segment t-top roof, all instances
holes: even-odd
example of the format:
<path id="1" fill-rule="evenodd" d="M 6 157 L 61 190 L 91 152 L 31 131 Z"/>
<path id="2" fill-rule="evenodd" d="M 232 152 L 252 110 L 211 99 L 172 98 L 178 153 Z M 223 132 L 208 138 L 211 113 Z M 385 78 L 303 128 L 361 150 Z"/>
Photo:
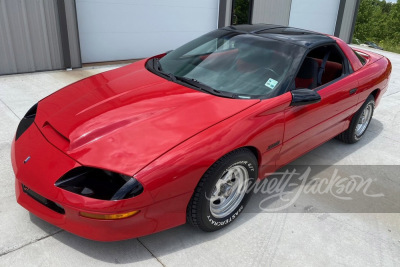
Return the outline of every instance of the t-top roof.
<path id="1" fill-rule="evenodd" d="M 319 33 L 302 29 L 295 28 L 278 25 L 268 24 L 246 24 L 242 25 L 236 25 L 228 26 L 222 29 L 233 31 L 251 34 L 259 36 L 288 42 L 307 47 L 311 47 L 318 46 L 324 44 L 335 43 L 335 40 L 326 35 Z"/>

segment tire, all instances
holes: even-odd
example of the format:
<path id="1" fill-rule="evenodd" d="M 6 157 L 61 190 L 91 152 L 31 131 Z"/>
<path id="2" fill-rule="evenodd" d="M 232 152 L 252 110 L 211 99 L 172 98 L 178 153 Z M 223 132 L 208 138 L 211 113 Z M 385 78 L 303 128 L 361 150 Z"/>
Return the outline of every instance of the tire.
<path id="1" fill-rule="evenodd" d="M 251 195 L 251 192 L 247 192 L 247 188 L 258 178 L 258 164 L 257 159 L 251 151 L 245 148 L 242 148 L 229 153 L 221 158 L 209 168 L 200 180 L 188 205 L 187 212 L 187 220 L 194 226 L 204 231 L 210 232 L 218 230 L 230 224 L 241 214 Z"/>
<path id="2" fill-rule="evenodd" d="M 337 140 L 338 139 L 346 143 L 351 144 L 358 142 L 362 138 L 366 131 L 372 118 L 375 106 L 375 102 L 374 97 L 370 95 L 360 109 L 356 112 L 351 121 L 348 129 L 342 133 L 337 136 Z M 364 120 L 364 122 L 361 121 Z"/>

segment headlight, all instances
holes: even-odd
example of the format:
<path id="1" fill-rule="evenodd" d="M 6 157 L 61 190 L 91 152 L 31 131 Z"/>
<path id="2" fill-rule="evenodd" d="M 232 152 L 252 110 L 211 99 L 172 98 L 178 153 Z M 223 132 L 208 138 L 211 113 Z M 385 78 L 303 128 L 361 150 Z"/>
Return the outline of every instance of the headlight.
<path id="1" fill-rule="evenodd" d="M 55 184 L 58 187 L 71 192 L 87 197 L 104 200 L 118 200 L 130 198 L 138 195 L 143 192 L 143 186 L 135 178 L 109 171 L 82 166 L 73 169 L 61 177 Z"/>
<path id="2" fill-rule="evenodd" d="M 37 106 L 38 104 L 36 103 L 35 105 L 31 107 L 20 122 L 17 129 L 15 140 L 16 140 L 32 125 L 34 121 L 36 116 Z"/>

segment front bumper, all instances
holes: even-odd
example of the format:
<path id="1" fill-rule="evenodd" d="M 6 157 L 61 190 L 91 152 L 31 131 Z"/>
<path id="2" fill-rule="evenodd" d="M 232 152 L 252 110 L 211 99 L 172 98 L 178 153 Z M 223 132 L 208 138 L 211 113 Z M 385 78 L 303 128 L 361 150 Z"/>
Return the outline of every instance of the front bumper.
<path id="1" fill-rule="evenodd" d="M 114 201 L 99 200 L 85 197 L 60 189 L 54 185 L 55 181 L 72 168 L 80 166 L 80 164 L 62 152 L 47 141 L 34 123 L 17 141 L 13 141 L 11 155 L 14 172 L 16 176 L 15 187 L 17 202 L 26 209 L 44 220 L 65 230 L 85 238 L 101 241 L 114 241 L 143 236 L 182 224 L 186 222 L 183 203 L 187 203 L 190 198 L 190 193 L 182 195 L 157 203 L 153 203 L 151 196 L 146 190 L 139 196 L 129 199 Z M 131 217 L 117 220 L 105 220 L 93 219 L 80 216 L 79 211 L 102 214 L 111 214 L 128 212 L 134 210 L 141 210 L 138 214 Z M 26 192 L 30 190 L 61 207 L 64 213 L 48 207 Z"/>

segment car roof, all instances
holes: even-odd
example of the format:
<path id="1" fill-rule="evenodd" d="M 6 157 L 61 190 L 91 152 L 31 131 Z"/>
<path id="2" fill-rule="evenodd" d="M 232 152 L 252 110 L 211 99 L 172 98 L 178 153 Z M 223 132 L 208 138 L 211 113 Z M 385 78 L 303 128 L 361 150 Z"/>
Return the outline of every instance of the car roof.
<path id="1" fill-rule="evenodd" d="M 221 29 L 225 30 L 238 32 L 250 34 L 272 39 L 289 42 L 291 43 L 309 48 L 311 48 L 325 44 L 335 43 L 336 41 L 328 36 L 320 33 L 292 27 L 288 27 L 280 25 L 268 24 L 245 24 L 241 25 L 236 25 L 228 26 Z"/>

